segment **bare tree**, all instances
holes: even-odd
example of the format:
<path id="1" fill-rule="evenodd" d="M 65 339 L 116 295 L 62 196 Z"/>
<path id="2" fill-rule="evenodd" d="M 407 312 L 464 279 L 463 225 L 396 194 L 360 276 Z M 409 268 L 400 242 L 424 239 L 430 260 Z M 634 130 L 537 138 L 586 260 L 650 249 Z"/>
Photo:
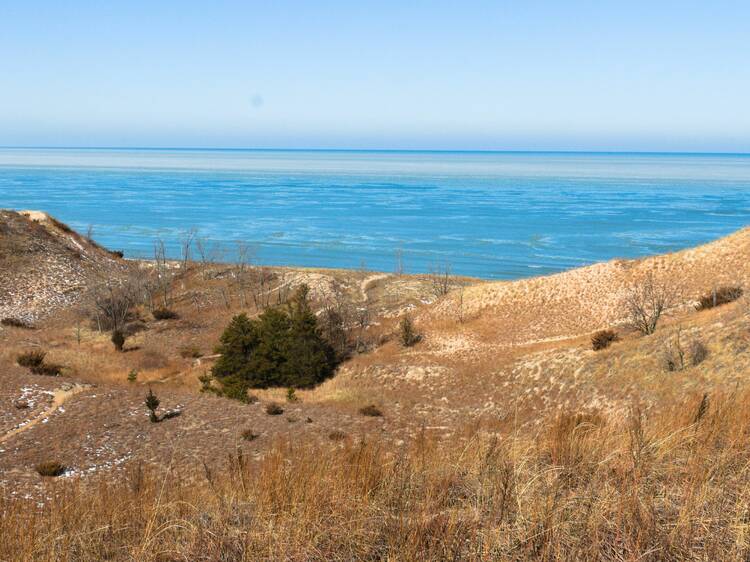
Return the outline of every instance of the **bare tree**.
<path id="1" fill-rule="evenodd" d="M 158 296 L 162 301 L 163 308 L 169 308 L 172 303 L 172 290 L 174 274 L 167 259 L 165 243 L 162 239 L 157 239 L 154 244 L 154 260 L 155 276 L 154 283 Z"/>
<path id="2" fill-rule="evenodd" d="M 439 264 L 431 269 L 429 277 L 433 294 L 438 298 L 447 295 L 451 288 L 453 283 L 450 264 L 446 262 L 447 263 Z"/>
<path id="3" fill-rule="evenodd" d="M 403 252 L 403 248 L 398 248 L 395 252 L 395 262 L 396 260 L 395 269 L 395 274 L 399 276 L 403 275 L 404 271 Z"/>
<path id="4" fill-rule="evenodd" d="M 184 273 L 188 268 L 192 260 L 192 249 L 193 243 L 197 235 L 197 229 L 192 228 L 182 234 L 180 241 L 181 257 L 181 268 Z"/>
<path id="5" fill-rule="evenodd" d="M 223 254 L 223 247 L 217 242 L 209 242 L 206 238 L 196 237 L 195 240 L 195 248 L 200 260 L 201 266 L 201 270 L 204 280 L 209 278 L 209 273 L 211 266 L 221 261 Z"/>
<path id="6" fill-rule="evenodd" d="M 660 317 L 665 310 L 675 303 L 675 289 L 664 282 L 659 282 L 654 279 L 653 273 L 649 272 L 642 281 L 635 283 L 630 289 L 625 299 L 625 304 L 633 327 L 644 335 L 649 335 L 655 332 Z"/>
<path id="7" fill-rule="evenodd" d="M 107 282 L 93 288 L 91 301 L 94 315 L 100 331 L 123 331 L 132 307 L 137 303 L 138 295 L 135 285 L 132 280 L 126 280 L 122 282 Z"/>
<path id="8" fill-rule="evenodd" d="M 253 256 L 252 249 L 247 243 L 241 241 L 237 241 L 237 259 L 235 265 L 235 278 L 239 291 L 242 305 L 245 309 L 248 306 L 246 290 L 248 289 L 249 285 L 250 270 Z"/>

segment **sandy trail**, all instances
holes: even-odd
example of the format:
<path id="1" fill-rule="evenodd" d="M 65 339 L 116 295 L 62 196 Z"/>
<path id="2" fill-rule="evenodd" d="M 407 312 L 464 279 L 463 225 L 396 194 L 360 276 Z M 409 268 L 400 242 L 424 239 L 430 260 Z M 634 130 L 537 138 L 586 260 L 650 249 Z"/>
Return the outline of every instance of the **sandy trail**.
<path id="1" fill-rule="evenodd" d="M 360 289 L 362 297 L 362 300 L 366 302 L 369 298 L 367 292 L 372 285 L 378 281 L 389 277 L 391 275 L 384 273 L 372 275 L 366 278 L 361 282 Z"/>
<path id="2" fill-rule="evenodd" d="M 52 403 L 35 417 L 20 424 L 0 437 L 0 444 L 14 436 L 31 428 L 54 413 L 61 406 L 76 394 L 88 388 L 89 385 L 76 384 L 61 387 L 53 391 L 53 398 Z"/>

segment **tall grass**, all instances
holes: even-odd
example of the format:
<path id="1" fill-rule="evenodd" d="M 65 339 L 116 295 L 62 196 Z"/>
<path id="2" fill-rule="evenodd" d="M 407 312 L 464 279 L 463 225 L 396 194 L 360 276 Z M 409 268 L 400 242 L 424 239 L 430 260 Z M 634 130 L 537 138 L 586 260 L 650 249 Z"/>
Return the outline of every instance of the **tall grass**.
<path id="1" fill-rule="evenodd" d="M 0 560 L 93 560 L 523 560 L 741 560 L 750 556 L 750 393 L 697 397 L 668 410 L 607 417 L 596 414 L 563 414 L 547 421 L 537 435 L 497 434 L 482 430 L 467 430 L 465 437 L 439 441 L 422 435 L 403 450 L 377 440 L 336 444 L 295 446 L 279 441 L 258 465 L 237 452 L 229 453 L 224 468 L 193 473 L 178 467 L 144 470 L 138 465 L 131 466 L 127 477 L 115 481 L 49 482 L 53 498 L 39 506 L 33 501 L 0 499 Z"/>

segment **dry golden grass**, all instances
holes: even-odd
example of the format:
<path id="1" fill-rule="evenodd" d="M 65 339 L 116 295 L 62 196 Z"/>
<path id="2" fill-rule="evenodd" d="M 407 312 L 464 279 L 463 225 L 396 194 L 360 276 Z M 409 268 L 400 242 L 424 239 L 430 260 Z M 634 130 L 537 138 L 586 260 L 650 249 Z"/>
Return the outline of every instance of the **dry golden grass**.
<path id="1" fill-rule="evenodd" d="M 562 414 L 549 420 L 536 437 L 525 437 L 513 432 L 500 435 L 475 427 L 466 429 L 460 438 L 439 442 L 421 436 L 407 449 L 393 449 L 384 442 L 347 440 L 326 445 L 292 446 L 279 441 L 258 466 L 238 455 L 230 454 L 224 470 L 190 475 L 176 466 L 154 472 L 134 465 L 124 481 L 47 482 L 50 499 L 44 502 L 0 499 L 0 559 L 9 561 L 170 560 L 481 560 L 497 559 L 586 560 L 742 560 L 750 554 L 748 507 L 750 496 L 750 392 L 736 394 L 696 397 L 647 418 L 635 409 L 627 419 L 608 419 L 596 414 Z"/>

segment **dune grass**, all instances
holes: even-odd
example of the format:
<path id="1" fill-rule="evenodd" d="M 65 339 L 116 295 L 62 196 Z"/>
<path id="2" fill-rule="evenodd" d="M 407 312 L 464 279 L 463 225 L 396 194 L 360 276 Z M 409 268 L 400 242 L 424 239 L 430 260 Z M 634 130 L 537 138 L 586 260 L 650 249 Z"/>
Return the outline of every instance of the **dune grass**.
<path id="1" fill-rule="evenodd" d="M 83 560 L 521 560 L 717 560 L 746 559 L 749 553 L 750 510 L 750 392 L 735 394 L 696 396 L 667 410 L 642 413 L 635 408 L 627 419 L 609 419 L 597 413 L 561 414 L 547 421 L 537 435 L 525 437 L 512 432 L 500 435 L 468 427 L 463 437 L 440 442 L 422 436 L 403 448 L 393 448 L 388 442 L 347 440 L 328 445 L 292 446 L 280 440 L 259 464 L 251 462 L 240 453 L 229 453 L 224 468 L 193 474 L 176 465 L 148 471 L 134 464 L 123 479 L 46 482 L 50 498 L 38 505 L 36 500 L 0 499 L 0 560 L 78 561 Z"/>

